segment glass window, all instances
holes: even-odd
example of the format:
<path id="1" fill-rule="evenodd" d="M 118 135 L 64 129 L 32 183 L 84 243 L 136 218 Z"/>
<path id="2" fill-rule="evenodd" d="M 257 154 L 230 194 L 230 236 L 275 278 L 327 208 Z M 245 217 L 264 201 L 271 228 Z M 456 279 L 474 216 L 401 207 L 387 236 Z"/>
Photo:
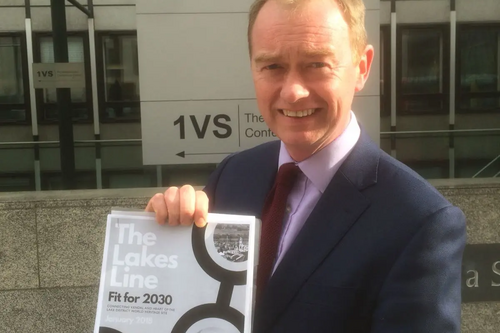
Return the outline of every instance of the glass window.
<path id="1" fill-rule="evenodd" d="M 135 35 L 109 35 L 102 38 L 103 45 L 104 83 L 104 119 L 140 119 L 140 107 L 138 59 L 137 38 Z"/>
<path id="2" fill-rule="evenodd" d="M 496 110 L 500 109 L 500 27 L 475 27 L 463 29 L 460 35 L 460 48 L 459 52 L 460 60 L 460 67 L 459 100 L 458 105 L 461 110 L 478 111 Z"/>
<path id="3" fill-rule="evenodd" d="M 87 88 L 71 88 L 71 96 L 73 116 L 74 120 L 86 120 L 90 119 L 90 114 L 87 102 Z M 50 121 L 57 120 L 57 112 L 56 101 L 57 103 L 56 89 L 43 89 L 42 106 L 41 104 L 42 116 L 42 120 Z M 68 62 L 85 62 L 85 55 L 84 40 L 82 36 L 68 36 Z M 54 59 L 53 38 L 50 36 L 44 36 L 39 38 L 40 48 L 40 63 L 53 63 Z"/>
<path id="4" fill-rule="evenodd" d="M 446 90 L 445 84 L 448 77 L 443 64 L 445 48 L 443 44 L 443 28 L 405 28 L 401 30 L 400 67 L 398 97 L 399 103 L 397 111 L 405 113 L 419 113 L 446 112 L 446 102 L 443 94 Z"/>
<path id="5" fill-rule="evenodd" d="M 407 30 L 402 32 L 402 80 L 401 85 L 403 94 L 441 93 L 443 80 L 442 73 L 442 63 L 443 59 L 442 54 L 441 34 L 440 31 L 428 30 Z"/>
<path id="6" fill-rule="evenodd" d="M 27 121 L 27 115 L 25 99 L 25 91 L 23 73 L 23 68 L 21 38 L 13 36 L 0 36 L 0 122 L 10 122 Z"/>

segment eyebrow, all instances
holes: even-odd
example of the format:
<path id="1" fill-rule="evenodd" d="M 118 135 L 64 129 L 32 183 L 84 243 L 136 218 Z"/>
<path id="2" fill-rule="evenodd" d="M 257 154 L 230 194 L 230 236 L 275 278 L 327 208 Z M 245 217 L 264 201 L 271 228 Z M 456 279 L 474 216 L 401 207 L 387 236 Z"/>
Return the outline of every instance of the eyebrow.
<path id="1" fill-rule="evenodd" d="M 326 48 L 318 49 L 320 48 L 312 48 L 303 52 L 302 53 L 307 57 L 311 57 L 328 56 L 332 57 L 336 59 L 335 53 L 330 49 Z"/>
<path id="2" fill-rule="evenodd" d="M 261 63 L 274 62 L 280 60 L 281 58 L 279 55 L 271 53 L 264 53 L 257 55 L 254 60 L 255 62 L 256 63 Z"/>
<path id="3" fill-rule="evenodd" d="M 336 61 L 337 59 L 336 55 L 331 49 L 327 48 L 311 48 L 301 52 L 301 55 L 307 58 L 311 58 L 322 57 L 326 56 L 331 57 Z M 273 53 L 262 53 L 257 55 L 254 59 L 254 63 L 264 63 L 275 62 L 281 60 L 283 56 Z"/>

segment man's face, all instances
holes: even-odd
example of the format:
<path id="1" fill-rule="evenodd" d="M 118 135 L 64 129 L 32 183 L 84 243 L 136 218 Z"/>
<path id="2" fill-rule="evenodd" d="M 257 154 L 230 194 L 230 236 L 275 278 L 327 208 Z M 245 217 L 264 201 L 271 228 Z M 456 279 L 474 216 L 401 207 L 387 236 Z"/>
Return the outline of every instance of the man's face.
<path id="1" fill-rule="evenodd" d="M 361 90 L 367 77 L 373 53 L 370 46 L 361 57 L 361 61 L 353 62 L 353 51 L 350 44 L 348 27 L 335 2 L 328 0 L 311 1 L 299 6 L 297 10 L 293 11 L 283 5 L 271 0 L 264 5 L 257 17 L 252 32 L 252 71 L 258 105 L 260 111 L 270 129 L 284 142 L 291 157 L 298 161 L 304 160 L 331 142 L 342 133 L 349 121 L 352 101 L 355 91 Z"/>

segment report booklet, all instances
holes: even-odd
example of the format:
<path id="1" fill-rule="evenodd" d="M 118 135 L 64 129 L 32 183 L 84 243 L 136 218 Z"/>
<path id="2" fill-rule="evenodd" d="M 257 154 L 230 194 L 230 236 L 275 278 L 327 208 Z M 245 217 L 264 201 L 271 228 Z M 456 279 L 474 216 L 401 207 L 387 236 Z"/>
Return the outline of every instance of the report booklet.
<path id="1" fill-rule="evenodd" d="M 260 231 L 260 221 L 251 216 L 209 214 L 205 228 L 179 226 L 173 227 L 157 224 L 153 213 L 124 211 L 114 211 L 108 216 L 94 333 L 153 333 L 157 332 L 188 333 L 250 333 L 252 329 L 252 316 L 255 288 L 255 279 Z"/>

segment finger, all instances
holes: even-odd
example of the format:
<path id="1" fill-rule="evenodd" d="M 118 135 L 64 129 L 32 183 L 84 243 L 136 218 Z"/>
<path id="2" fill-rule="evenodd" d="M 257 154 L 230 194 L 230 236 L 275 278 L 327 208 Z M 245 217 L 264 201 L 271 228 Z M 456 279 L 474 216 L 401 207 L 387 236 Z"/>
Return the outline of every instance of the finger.
<path id="1" fill-rule="evenodd" d="M 169 187 L 166 191 L 164 195 L 164 200 L 166 204 L 168 215 L 168 224 L 172 226 L 179 225 L 180 221 L 179 220 L 179 189 L 176 187 Z"/>
<path id="2" fill-rule="evenodd" d="M 165 224 L 168 214 L 167 208 L 165 203 L 164 196 L 162 193 L 157 193 L 150 199 L 147 206 L 145 210 L 147 212 L 152 212 L 156 213 L 156 219 L 157 223 L 161 224 Z"/>
<path id="3" fill-rule="evenodd" d="M 197 227 L 204 227 L 206 224 L 208 212 L 209 204 L 209 200 L 205 192 L 201 191 L 197 191 L 196 194 L 196 201 L 195 206 L 194 221 Z"/>
<path id="4" fill-rule="evenodd" d="M 193 221 L 193 214 L 194 216 L 196 198 L 195 191 L 193 187 L 189 185 L 185 185 L 179 189 L 180 194 L 180 224 L 185 226 L 192 225 Z"/>

